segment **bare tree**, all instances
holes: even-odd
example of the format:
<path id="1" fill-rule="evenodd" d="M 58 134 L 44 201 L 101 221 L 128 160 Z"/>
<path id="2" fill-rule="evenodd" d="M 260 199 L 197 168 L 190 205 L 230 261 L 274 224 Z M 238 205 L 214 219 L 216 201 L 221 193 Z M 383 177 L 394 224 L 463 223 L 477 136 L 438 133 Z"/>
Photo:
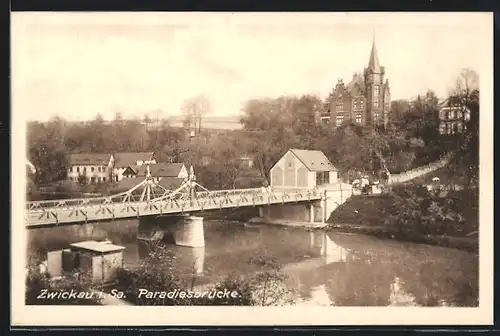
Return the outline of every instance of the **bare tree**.
<path id="1" fill-rule="evenodd" d="M 185 117 L 184 122 L 184 126 L 195 130 L 199 134 L 202 128 L 202 121 L 204 116 L 212 112 L 212 106 L 209 100 L 206 96 L 200 95 L 185 100 L 182 106 L 182 111 Z"/>
<path id="2" fill-rule="evenodd" d="M 480 94 L 479 85 L 479 76 L 474 70 L 468 69 L 462 69 L 455 82 L 455 86 L 450 92 L 449 104 L 454 107 L 461 125 L 461 129 L 458 129 L 458 133 L 454 135 L 456 142 L 455 159 L 453 160 L 455 169 L 465 170 L 466 176 L 469 184 L 473 184 L 477 183 L 479 172 L 479 98 Z"/>

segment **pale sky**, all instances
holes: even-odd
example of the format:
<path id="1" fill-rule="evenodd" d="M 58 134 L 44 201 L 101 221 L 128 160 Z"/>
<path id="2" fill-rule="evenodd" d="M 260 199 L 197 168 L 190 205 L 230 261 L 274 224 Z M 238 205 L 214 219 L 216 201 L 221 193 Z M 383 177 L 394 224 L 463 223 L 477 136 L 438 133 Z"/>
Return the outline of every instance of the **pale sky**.
<path id="1" fill-rule="evenodd" d="M 255 97 L 287 95 L 315 94 L 324 99 L 340 78 L 347 82 L 367 65 L 374 34 L 381 66 L 385 66 L 393 99 L 410 98 L 431 89 L 441 97 L 445 96 L 461 68 L 472 68 L 480 74 L 486 46 L 492 43 L 490 34 L 484 31 L 492 28 L 492 16 L 487 13 L 348 13 L 276 13 L 272 14 L 238 13 L 119 13 L 13 13 L 12 50 L 13 111 L 18 111 L 30 120 L 46 120 L 55 115 L 71 120 L 93 119 L 98 112 L 110 120 L 118 110 L 126 117 L 160 113 L 160 118 L 179 114 L 183 99 L 202 94 L 210 99 L 215 115 L 238 115 L 245 100 Z"/>

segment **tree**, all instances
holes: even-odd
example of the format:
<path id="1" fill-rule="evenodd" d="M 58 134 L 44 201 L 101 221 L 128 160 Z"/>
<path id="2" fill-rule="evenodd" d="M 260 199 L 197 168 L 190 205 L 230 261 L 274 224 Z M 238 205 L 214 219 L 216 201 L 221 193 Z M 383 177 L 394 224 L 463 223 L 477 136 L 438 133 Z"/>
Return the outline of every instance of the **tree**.
<path id="1" fill-rule="evenodd" d="M 59 118 L 55 118 L 46 123 L 40 123 L 36 122 L 28 124 L 28 159 L 37 167 L 37 171 L 35 177 L 36 184 L 44 184 L 63 179 L 66 177 L 67 155 L 64 142 L 65 134 L 65 122 Z"/>
<path id="2" fill-rule="evenodd" d="M 455 135 L 456 145 L 455 154 L 452 161 L 452 166 L 457 171 L 462 171 L 466 175 L 468 183 L 477 185 L 479 177 L 479 103 L 480 96 L 479 83 L 479 75 L 474 71 L 470 69 L 463 69 L 457 78 L 455 87 L 450 93 L 450 100 L 458 109 L 463 127 L 463 131 Z"/>
<path id="3" fill-rule="evenodd" d="M 212 106 L 209 100 L 206 96 L 200 95 L 185 100 L 182 105 L 181 109 L 185 117 L 184 122 L 184 127 L 191 128 L 197 132 L 198 134 L 201 133 L 203 117 L 212 112 Z"/>
<path id="4" fill-rule="evenodd" d="M 254 153 L 254 160 L 263 178 L 270 182 L 269 173 L 271 166 L 289 149 L 295 147 L 310 149 L 316 148 L 319 128 L 316 122 L 316 114 L 322 106 L 321 100 L 315 96 L 305 95 L 300 97 L 284 96 L 276 98 L 252 99 L 247 101 L 243 107 L 240 121 L 250 141 L 247 150 Z"/>
<path id="5" fill-rule="evenodd" d="M 424 95 L 420 95 L 410 103 L 410 109 L 403 117 L 398 127 L 405 130 L 408 138 L 415 138 L 423 141 L 423 146 L 416 151 L 416 165 L 424 165 L 437 160 L 443 155 L 444 148 L 443 147 L 439 128 L 440 124 L 438 103 L 438 99 L 433 91 L 429 91 Z"/>
<path id="6" fill-rule="evenodd" d="M 391 107 L 389 113 L 388 120 L 389 118 L 389 124 L 391 124 L 395 126 L 400 127 L 404 126 L 404 116 L 409 112 L 410 108 L 410 101 L 409 101 L 405 99 L 400 99 L 402 100 L 395 100 L 391 102 Z"/>

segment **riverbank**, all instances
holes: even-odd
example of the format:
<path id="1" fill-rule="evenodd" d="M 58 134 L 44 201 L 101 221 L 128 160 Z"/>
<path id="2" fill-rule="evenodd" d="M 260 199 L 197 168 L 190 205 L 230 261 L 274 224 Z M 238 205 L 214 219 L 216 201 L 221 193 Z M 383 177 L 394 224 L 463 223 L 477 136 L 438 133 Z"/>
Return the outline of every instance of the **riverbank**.
<path id="1" fill-rule="evenodd" d="M 320 230 L 330 232 L 352 233 L 372 236 L 383 239 L 389 239 L 404 242 L 411 242 L 463 250 L 471 252 L 478 252 L 479 248 L 479 240 L 477 236 L 469 237 L 462 237 L 442 235 L 424 235 L 409 237 L 400 237 L 396 238 L 390 231 L 380 226 L 348 224 L 338 224 L 313 223 L 297 221 L 281 220 L 266 220 L 262 218 L 253 218 L 248 225 L 265 225 L 302 228 L 306 230 Z"/>
<path id="2" fill-rule="evenodd" d="M 322 228 L 323 231 L 334 232 L 352 233 L 369 235 L 384 239 L 390 239 L 405 242 L 411 242 L 450 248 L 454 248 L 471 252 L 478 252 L 479 248 L 479 241 L 478 237 L 461 237 L 441 235 L 425 235 L 409 237 L 400 237 L 396 238 L 390 231 L 382 227 L 367 226 L 348 224 L 331 224 Z"/>
<path id="3" fill-rule="evenodd" d="M 314 223 L 302 221 L 282 220 L 278 219 L 274 219 L 270 220 L 259 217 L 255 217 L 250 219 L 246 225 L 250 225 L 254 224 L 259 225 L 270 225 L 277 226 L 292 227 L 310 229 L 318 229 L 326 227 L 328 225 L 325 223 L 320 223 L 316 222 Z"/>
<path id="4" fill-rule="evenodd" d="M 478 233 L 479 229 L 479 203 L 478 190 L 470 189 L 449 192 L 444 196 L 430 191 L 421 185 L 410 184 L 398 186 L 389 194 L 377 196 L 353 196 L 345 203 L 339 206 L 330 216 L 326 230 L 357 233 L 370 235 L 382 238 L 453 248 L 475 252 L 479 249 Z"/>

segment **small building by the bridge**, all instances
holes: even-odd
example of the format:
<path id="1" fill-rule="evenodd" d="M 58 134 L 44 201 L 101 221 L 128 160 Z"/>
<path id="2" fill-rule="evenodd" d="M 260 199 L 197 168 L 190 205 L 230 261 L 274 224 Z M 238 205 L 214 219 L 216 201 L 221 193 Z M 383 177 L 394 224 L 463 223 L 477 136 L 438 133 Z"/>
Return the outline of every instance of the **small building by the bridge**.
<path id="1" fill-rule="evenodd" d="M 150 174 L 154 181 L 158 182 L 165 178 L 175 178 L 182 179 L 187 178 L 189 174 L 186 166 L 182 163 L 156 163 L 158 164 L 150 165 L 149 168 Z M 137 177 L 146 177 L 147 173 L 147 167 L 148 166 L 145 165 L 137 167 Z"/>
<path id="2" fill-rule="evenodd" d="M 134 177 L 135 173 L 136 174 L 133 170 L 140 166 L 148 164 L 156 164 L 156 160 L 153 152 L 121 152 L 113 154 L 114 162 L 114 166 L 113 173 L 115 181 L 119 181 L 124 178 L 128 177 L 129 178 Z"/>
<path id="3" fill-rule="evenodd" d="M 271 186 L 275 187 L 296 188 L 311 188 L 327 184 L 332 184 L 337 182 L 338 175 L 338 171 L 328 159 L 323 152 L 315 150 L 290 149 L 287 153 L 285 153 L 271 169 L 270 172 Z"/>

